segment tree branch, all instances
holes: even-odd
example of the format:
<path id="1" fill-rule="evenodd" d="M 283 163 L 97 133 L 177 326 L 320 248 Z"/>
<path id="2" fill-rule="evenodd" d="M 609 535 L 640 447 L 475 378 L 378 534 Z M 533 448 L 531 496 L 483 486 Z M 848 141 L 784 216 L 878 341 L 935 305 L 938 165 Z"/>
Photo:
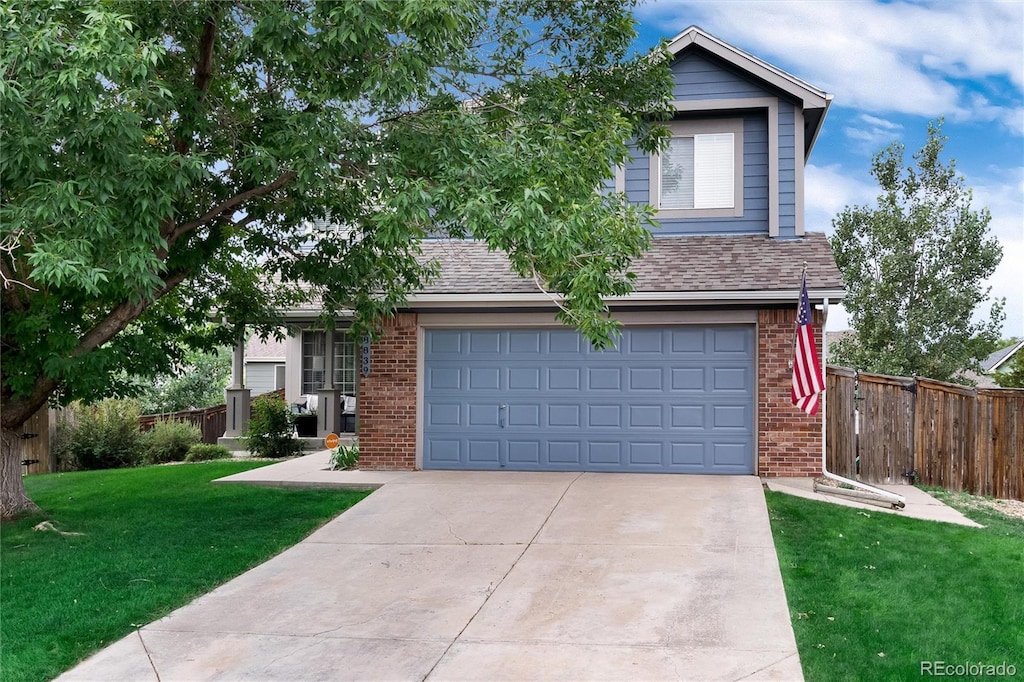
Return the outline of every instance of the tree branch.
<path id="1" fill-rule="evenodd" d="M 240 208 L 245 202 L 271 193 L 281 188 L 296 177 L 296 173 L 291 170 L 282 174 L 272 182 L 250 189 L 220 203 L 212 208 L 206 213 L 195 220 L 175 227 L 169 231 L 165 238 L 168 243 L 168 249 L 182 236 L 219 218 Z"/>

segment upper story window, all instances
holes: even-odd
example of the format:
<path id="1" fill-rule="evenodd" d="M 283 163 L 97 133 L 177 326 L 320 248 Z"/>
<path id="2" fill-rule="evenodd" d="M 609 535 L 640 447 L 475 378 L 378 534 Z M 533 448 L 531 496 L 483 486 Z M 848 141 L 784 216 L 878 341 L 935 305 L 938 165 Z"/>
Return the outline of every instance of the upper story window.
<path id="1" fill-rule="evenodd" d="M 699 121 L 675 121 L 669 124 L 672 136 L 668 146 L 662 153 L 653 156 L 651 169 L 651 201 L 657 209 L 659 218 L 737 217 L 742 215 L 743 201 L 743 119 L 718 119 Z"/>
<path id="2" fill-rule="evenodd" d="M 325 371 L 326 332 L 320 331 L 303 331 L 302 336 L 302 394 L 313 394 L 323 387 Z M 334 335 L 334 385 L 345 395 L 356 395 L 356 351 L 354 342 L 343 330 L 335 330 Z"/>

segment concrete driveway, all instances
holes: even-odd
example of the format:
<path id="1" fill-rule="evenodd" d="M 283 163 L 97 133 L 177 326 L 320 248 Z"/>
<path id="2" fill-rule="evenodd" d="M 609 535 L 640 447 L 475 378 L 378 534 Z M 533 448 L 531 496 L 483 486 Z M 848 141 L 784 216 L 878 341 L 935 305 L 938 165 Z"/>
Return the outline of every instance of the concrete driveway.
<path id="1" fill-rule="evenodd" d="M 758 477 L 649 475 L 420 472 L 395 480 L 291 549 L 108 648 L 60 678 L 64 680 L 632 680 L 692 680 L 803 679 Z"/>

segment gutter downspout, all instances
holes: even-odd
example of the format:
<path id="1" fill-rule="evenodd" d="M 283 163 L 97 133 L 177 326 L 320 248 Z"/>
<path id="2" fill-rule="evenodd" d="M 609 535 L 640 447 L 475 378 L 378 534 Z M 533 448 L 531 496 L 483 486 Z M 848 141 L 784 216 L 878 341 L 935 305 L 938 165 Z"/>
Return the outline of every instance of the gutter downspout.
<path id="1" fill-rule="evenodd" d="M 821 394 L 821 412 L 822 416 L 821 435 L 821 449 L 822 475 L 826 478 L 861 489 L 857 491 L 843 490 L 815 484 L 813 489 L 817 492 L 845 495 L 871 501 L 881 501 L 888 502 L 892 507 L 901 509 L 905 507 L 905 498 L 900 495 L 834 474 L 827 470 L 826 449 L 827 425 L 827 390 Z M 824 323 L 827 319 L 829 300 L 826 296 L 823 300 L 823 322 L 821 338 L 821 365 L 827 375 L 827 350 L 826 335 L 824 331 Z"/>

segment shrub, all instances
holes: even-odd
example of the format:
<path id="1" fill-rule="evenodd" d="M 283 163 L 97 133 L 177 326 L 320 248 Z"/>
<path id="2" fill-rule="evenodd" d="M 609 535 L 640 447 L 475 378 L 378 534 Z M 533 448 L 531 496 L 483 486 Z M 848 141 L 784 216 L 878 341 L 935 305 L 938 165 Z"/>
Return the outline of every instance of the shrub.
<path id="1" fill-rule="evenodd" d="M 107 399 L 87 407 L 77 403 L 70 407 L 71 417 L 61 422 L 63 432 L 59 438 L 58 457 L 63 467 L 86 469 L 103 469 L 135 466 L 142 459 L 141 436 L 138 423 L 139 409 L 135 401 Z"/>
<path id="2" fill-rule="evenodd" d="M 156 464 L 183 461 L 190 448 L 201 441 L 202 437 L 199 427 L 187 422 L 166 420 L 160 420 L 155 423 L 153 428 L 143 436 L 143 448 L 145 461 L 150 464 Z"/>
<path id="3" fill-rule="evenodd" d="M 331 460 L 331 470 L 337 470 L 351 469 L 356 467 L 359 455 L 357 442 L 350 445 L 340 445 L 332 451 Z"/>
<path id="4" fill-rule="evenodd" d="M 248 449 L 253 455 L 263 457 L 286 457 L 302 453 L 302 443 L 293 437 L 292 415 L 288 406 L 279 394 L 265 394 L 256 398 L 253 403 L 251 419 L 245 435 L 245 441 Z"/>
<path id="5" fill-rule="evenodd" d="M 185 457 L 185 462 L 198 462 L 229 458 L 232 457 L 232 453 L 225 447 L 220 445 L 199 443 L 190 447 Z"/>

